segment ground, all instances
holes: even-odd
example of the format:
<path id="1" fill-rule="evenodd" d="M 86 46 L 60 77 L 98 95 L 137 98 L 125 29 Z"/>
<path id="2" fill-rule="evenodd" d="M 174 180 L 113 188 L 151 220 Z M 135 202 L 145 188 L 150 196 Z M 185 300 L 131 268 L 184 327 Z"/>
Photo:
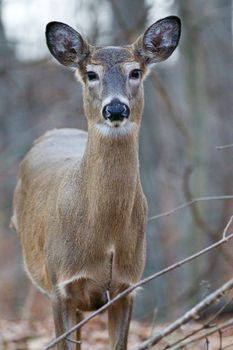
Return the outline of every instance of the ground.
<path id="1" fill-rule="evenodd" d="M 51 319 L 47 319 L 43 321 L 12 321 L 0 320 L 0 349 L 5 350 L 42 350 L 45 345 L 50 341 L 53 335 L 53 324 Z M 93 320 L 83 328 L 83 350 L 108 350 L 108 336 L 106 326 L 106 315 L 101 315 L 101 316 Z M 227 350 L 233 350 L 233 329 L 223 334 L 222 347 L 220 347 L 220 342 L 219 333 L 209 338 L 208 346 L 205 339 L 196 345 L 191 345 L 186 349 L 195 350 L 217 350 L 224 349 L 228 345 Z M 129 349 L 133 348 L 138 344 L 146 339 L 151 333 L 152 329 L 151 325 L 141 324 L 135 321 L 132 321 L 130 330 L 129 343 Z M 153 348 L 158 350 L 163 349 L 164 346 L 178 339 L 181 334 L 184 335 L 200 326 L 196 321 L 190 325 L 182 328 L 183 329 L 168 337 L 167 336 L 166 340 Z M 153 332 L 158 332 L 167 325 L 157 325 L 153 328 Z"/>

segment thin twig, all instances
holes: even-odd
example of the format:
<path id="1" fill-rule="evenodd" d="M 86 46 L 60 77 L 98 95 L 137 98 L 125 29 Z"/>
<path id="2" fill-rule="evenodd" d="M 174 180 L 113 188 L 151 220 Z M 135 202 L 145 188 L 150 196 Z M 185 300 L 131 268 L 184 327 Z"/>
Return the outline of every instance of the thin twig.
<path id="1" fill-rule="evenodd" d="M 199 197 L 195 198 L 180 205 L 168 211 L 149 217 L 148 221 L 149 221 L 162 217 L 170 216 L 169 215 L 174 213 L 179 210 L 194 204 L 194 203 L 207 201 L 216 200 L 231 200 L 233 199 L 233 195 L 224 195 L 220 196 L 215 196 Z"/>
<path id="2" fill-rule="evenodd" d="M 233 278 L 218 289 L 196 305 L 182 316 L 176 320 L 167 327 L 160 332 L 154 335 L 138 346 L 133 350 L 143 350 L 148 349 L 158 343 L 162 339 L 172 333 L 191 320 L 197 318 L 200 312 L 209 306 L 221 297 L 228 291 L 233 288 Z M 181 344 L 172 347 L 172 350 L 176 350 L 181 348 Z M 212 332 L 217 332 L 219 328 L 216 326 Z M 207 333 L 203 335 L 202 334 L 202 338 L 209 335 L 211 333 Z M 233 324 L 233 318 L 230 324 L 226 323 L 228 327 Z M 168 345 L 167 349 L 170 347 Z M 184 344 L 185 342 L 181 343 Z"/>
<path id="3" fill-rule="evenodd" d="M 131 286 L 115 297 L 109 301 L 104 305 L 84 319 L 81 322 L 74 326 L 68 331 L 58 337 L 49 343 L 44 349 L 45 350 L 52 349 L 55 345 L 75 331 L 79 329 L 92 319 L 101 313 L 109 308 L 115 302 L 129 294 L 134 290 L 139 287 L 167 273 L 200 256 L 228 241 L 233 238 L 233 233 L 224 238 L 223 237 L 218 241 L 210 246 L 182 260 L 177 262 L 158 272 L 146 278 Z"/>
<path id="4" fill-rule="evenodd" d="M 227 232 L 233 220 L 233 216 L 231 216 L 230 219 L 227 224 L 225 228 L 224 229 L 222 238 L 225 239 L 226 237 Z"/>
<path id="5" fill-rule="evenodd" d="M 75 344 L 82 344 L 82 342 L 80 341 L 74 340 L 68 337 L 66 337 L 66 341 L 67 340 Z"/>
<path id="6" fill-rule="evenodd" d="M 231 148 L 233 147 L 233 144 L 228 144 L 226 145 L 216 146 L 216 149 L 220 150 L 224 149 Z"/>

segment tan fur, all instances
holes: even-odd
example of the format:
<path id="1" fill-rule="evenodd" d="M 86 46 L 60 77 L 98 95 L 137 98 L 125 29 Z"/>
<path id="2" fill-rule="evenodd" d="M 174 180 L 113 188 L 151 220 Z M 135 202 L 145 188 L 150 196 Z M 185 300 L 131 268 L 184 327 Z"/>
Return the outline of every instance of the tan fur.
<path id="1" fill-rule="evenodd" d="M 147 218 L 147 206 L 140 182 L 138 156 L 138 137 L 143 99 L 141 99 L 132 110 L 132 119 L 136 125 L 129 135 L 121 137 L 104 137 L 96 127 L 96 118 L 89 106 L 87 115 L 89 127 L 88 134 L 79 130 L 65 129 L 50 131 L 35 141 L 34 145 L 21 164 L 19 178 L 14 197 L 14 222 L 21 239 L 25 268 L 31 280 L 51 298 L 57 292 L 66 299 L 71 295 L 76 307 L 81 311 L 88 311 L 96 309 L 107 301 L 107 290 L 112 298 L 133 283 L 140 279 L 145 265 L 145 229 Z M 114 329 L 116 328 L 115 319 L 111 314 L 116 314 L 116 306 L 110 310 L 110 339 L 114 350 Z M 117 310 L 123 315 L 122 305 L 128 301 L 122 301 Z M 113 254 L 112 268 L 110 266 L 110 255 Z M 128 305 L 133 305 L 130 297 Z"/>
<path id="2" fill-rule="evenodd" d="M 83 40 L 81 35 L 65 24 L 52 21 L 47 27 L 47 43 L 52 54 L 64 65 L 77 65 L 77 75 L 83 84 L 84 107 L 88 123 L 88 133 L 74 129 L 51 130 L 37 140 L 20 165 L 20 170 L 14 197 L 14 209 L 12 224 L 20 235 L 26 272 L 36 286 L 50 297 L 52 304 L 56 335 L 61 335 L 81 319 L 81 312 L 96 309 L 123 290 L 140 279 L 145 265 L 145 231 L 147 219 L 147 203 L 141 187 L 138 154 L 138 136 L 144 102 L 143 91 L 143 79 L 147 72 L 145 47 L 141 38 L 133 46 L 95 48 Z M 127 337 L 132 307 L 132 296 L 127 296 L 115 304 L 109 311 L 109 329 L 111 350 L 127 350 Z M 130 110 L 129 119 L 115 124 L 105 120 L 102 115 L 103 105 L 115 98 L 120 99 L 122 103 L 127 103 Z M 66 339 L 58 344 L 58 350 L 80 349 L 80 344 L 75 345 Z M 97 80 L 87 81 L 87 69 L 94 71 L 98 76 Z M 130 78 L 130 71 L 140 69 L 142 73 L 136 78 Z M 72 338 L 80 340 L 80 331 Z M 165 20 L 171 22 L 176 22 L 173 18 Z"/>

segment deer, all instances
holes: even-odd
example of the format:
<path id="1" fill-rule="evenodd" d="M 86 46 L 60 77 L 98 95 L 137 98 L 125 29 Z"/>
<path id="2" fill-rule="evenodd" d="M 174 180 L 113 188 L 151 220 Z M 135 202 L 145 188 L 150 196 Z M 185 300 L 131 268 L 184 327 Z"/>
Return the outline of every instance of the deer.
<path id="1" fill-rule="evenodd" d="M 181 20 L 175 16 L 169 16 L 154 22 L 134 43 L 123 46 L 93 46 L 74 29 L 66 24 L 54 21 L 46 25 L 46 39 L 48 48 L 54 58 L 63 65 L 74 69 L 76 78 L 81 82 L 83 89 L 83 104 L 88 127 L 88 131 L 69 128 L 51 130 L 39 137 L 21 162 L 13 202 L 12 226 L 16 229 L 20 238 L 25 269 L 30 279 L 51 301 L 56 337 L 60 336 L 82 320 L 84 312 L 96 310 L 133 284 L 139 281 L 143 273 L 146 259 L 146 245 L 147 203 L 140 180 L 138 148 L 139 133 L 144 103 L 144 80 L 155 63 L 166 60 L 178 46 L 181 30 Z M 127 350 L 127 342 L 134 298 L 132 293 L 120 299 L 108 309 L 108 323 L 110 350 Z M 57 344 L 57 350 L 81 350 L 81 332 L 79 330 Z"/>

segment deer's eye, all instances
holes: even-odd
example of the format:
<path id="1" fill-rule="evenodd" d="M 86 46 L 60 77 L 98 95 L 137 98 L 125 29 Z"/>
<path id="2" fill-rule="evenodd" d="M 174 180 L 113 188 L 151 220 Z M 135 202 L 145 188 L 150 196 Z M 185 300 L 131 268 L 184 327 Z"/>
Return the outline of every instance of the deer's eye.
<path id="1" fill-rule="evenodd" d="M 141 70 L 139 69 L 135 69 L 131 71 L 129 77 L 131 79 L 135 79 L 135 80 L 140 78 L 141 76 Z"/>
<path id="2" fill-rule="evenodd" d="M 98 74 L 93 71 L 89 71 L 85 74 L 87 74 L 87 77 L 89 81 L 94 81 L 99 79 Z"/>

